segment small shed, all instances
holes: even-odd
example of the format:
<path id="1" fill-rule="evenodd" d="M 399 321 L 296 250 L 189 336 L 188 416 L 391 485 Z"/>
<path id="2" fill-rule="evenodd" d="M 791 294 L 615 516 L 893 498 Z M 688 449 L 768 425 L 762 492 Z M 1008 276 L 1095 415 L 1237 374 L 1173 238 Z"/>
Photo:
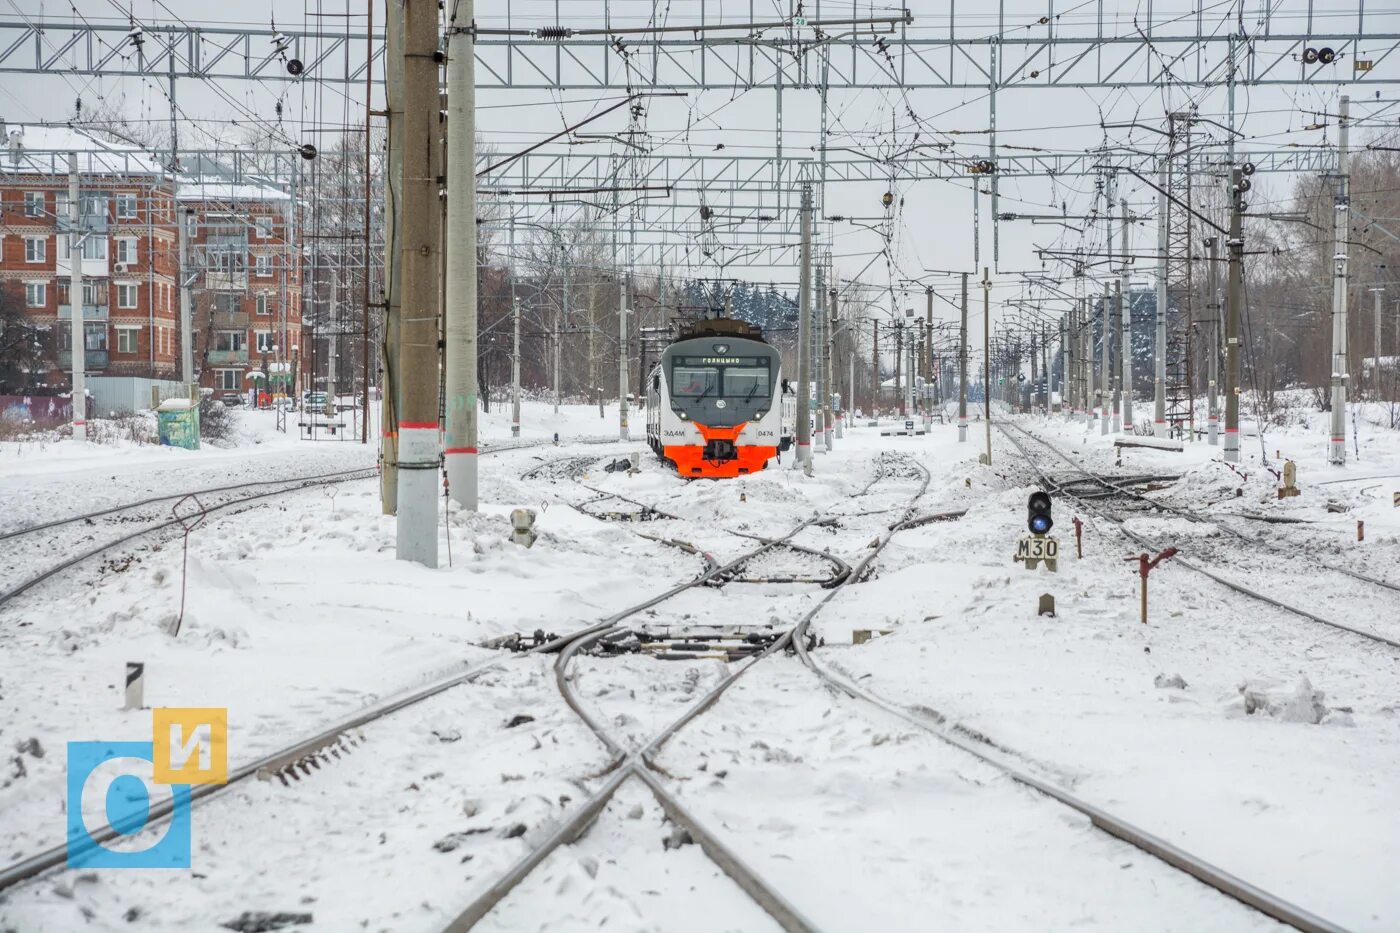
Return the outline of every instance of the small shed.
<path id="1" fill-rule="evenodd" d="M 160 445 L 181 447 L 187 449 L 199 449 L 199 410 L 197 404 L 189 399 L 176 397 L 168 399 L 161 403 L 157 409 L 159 441 Z"/>

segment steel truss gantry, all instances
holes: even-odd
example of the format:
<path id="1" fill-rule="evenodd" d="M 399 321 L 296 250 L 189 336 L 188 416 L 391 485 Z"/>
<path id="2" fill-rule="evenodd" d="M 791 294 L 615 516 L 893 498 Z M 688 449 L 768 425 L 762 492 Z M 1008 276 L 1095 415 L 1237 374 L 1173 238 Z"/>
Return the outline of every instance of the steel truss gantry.
<path id="1" fill-rule="evenodd" d="M 563 18 L 541 27 L 541 20 L 558 16 L 552 4 L 524 17 L 526 3 L 510 3 L 503 15 L 478 22 L 475 44 L 478 88 L 628 90 L 645 85 L 683 90 L 814 87 L 824 79 L 829 89 L 1040 88 L 1223 86 L 1230 80 L 1230 61 L 1240 86 L 1392 83 L 1400 79 L 1394 60 L 1400 33 L 1368 31 L 1364 0 L 1345 5 L 1328 2 L 1319 16 L 1315 0 L 1295 0 L 1246 17 L 1207 15 L 1203 3 L 1186 13 L 1162 9 L 1120 18 L 1102 2 L 1081 20 L 1057 11 L 1052 0 L 1008 12 L 1003 2 L 994 22 L 954 0 L 944 12 L 896 25 L 833 26 L 828 30 L 777 22 L 752 0 L 747 20 L 736 21 L 731 3 L 727 21 L 720 0 L 699 0 L 691 27 L 658 32 L 642 28 L 574 29 Z M 383 33 L 354 29 L 285 29 L 91 23 L 65 16 L 0 18 L 0 73 L 62 72 L 81 75 L 299 81 L 353 84 L 382 80 Z M 813 22 L 861 13 L 856 3 L 808 3 L 807 14 Z M 1307 60 L 1306 49 L 1331 49 L 1328 62 Z M 1394 26 L 1394 13 L 1372 11 L 1368 19 Z M 611 3 L 604 2 L 591 16 L 609 22 Z M 829 63 L 805 53 L 829 48 Z M 768 20 L 764 29 L 735 28 Z M 517 28 L 513 16 L 532 24 Z"/>

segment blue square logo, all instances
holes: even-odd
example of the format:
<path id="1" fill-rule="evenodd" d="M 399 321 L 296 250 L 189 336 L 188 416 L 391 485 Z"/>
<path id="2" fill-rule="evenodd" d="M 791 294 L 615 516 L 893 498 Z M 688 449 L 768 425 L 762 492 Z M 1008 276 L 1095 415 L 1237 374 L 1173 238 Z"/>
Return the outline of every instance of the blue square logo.
<path id="1" fill-rule="evenodd" d="M 69 867 L 102 868 L 189 868 L 191 864 L 191 834 L 190 785 L 159 785 L 153 782 L 153 742 L 68 742 L 67 747 L 67 863 Z M 164 834 L 140 849 L 129 844 L 109 849 L 106 844 L 121 840 L 135 839 L 151 822 L 169 813 Z M 95 824 L 91 829 L 84 817 L 84 800 Z"/>

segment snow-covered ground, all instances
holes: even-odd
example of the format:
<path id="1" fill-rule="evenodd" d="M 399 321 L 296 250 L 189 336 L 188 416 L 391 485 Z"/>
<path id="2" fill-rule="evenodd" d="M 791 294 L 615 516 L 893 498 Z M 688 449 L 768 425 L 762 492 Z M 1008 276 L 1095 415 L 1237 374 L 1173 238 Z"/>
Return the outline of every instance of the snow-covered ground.
<path id="1" fill-rule="evenodd" d="M 886 699 L 935 711 L 1007 748 L 1027 768 L 1254 883 L 1352 929 L 1400 928 L 1400 820 L 1392 801 L 1400 760 L 1399 652 L 1262 605 L 1169 562 L 1151 576 L 1151 624 L 1138 624 L 1134 546 L 1112 525 L 1085 512 L 1084 559 L 1073 560 L 1072 502 L 1056 502 L 1060 572 L 1026 571 L 1011 562 L 1034 472 L 999 433 L 991 467 L 978 466 L 982 424 L 960 445 L 950 423 L 923 437 L 886 437 L 862 423 L 817 458 L 813 478 L 783 467 L 733 482 L 682 482 L 647 453 L 640 475 L 602 472 L 602 462 L 646 447 L 616 438 L 615 408 L 602 420 L 595 408 L 528 402 L 521 440 L 543 443 L 483 457 L 480 514 L 449 512 L 436 571 L 394 561 L 395 520 L 381 514 L 375 479 L 300 491 L 212 520 L 190 538 L 185 622 L 177 639 L 167 634 L 181 597 L 180 546 L 168 538 L 41 585 L 0 610 L 0 746 L 16 750 L 0 771 L 0 865 L 63 842 L 67 740 L 149 738 L 150 712 L 121 710 L 123 664 L 146 662 L 148 706 L 228 707 L 231 765 L 253 760 L 389 696 L 503 654 L 484 643 L 509 633 L 570 633 L 698 575 L 702 559 L 635 533 L 684 539 L 723 563 L 756 546 L 732 531 L 778 537 L 819 511 L 833 519 L 803 529 L 793 541 L 855 563 L 914 487 L 896 476 L 860 498 L 883 452 L 909 453 L 931 470 L 919 513 L 968 508 L 966 517 L 898 532 L 867 580 L 844 589 L 815 619 L 821 657 Z M 686 804 L 781 894 L 824 929 L 1254 929 L 1270 923 L 921 732 L 828 692 L 793 660 L 777 657 L 757 669 L 664 749 L 658 761 Z M 596 787 L 609 755 L 559 697 L 549 657 L 514 656 L 487 676 L 364 727 L 353 751 L 294 782 L 249 781 L 194 809 L 194 871 L 58 871 L 0 894 L 0 928 L 217 930 L 247 911 L 312 913 L 314 929 L 439 930 Z M 1289 600 L 1310 586 L 1305 556 L 1400 582 L 1400 435 L 1363 426 L 1361 462 L 1328 467 L 1323 432 L 1299 427 L 1267 433 L 1268 455 L 1294 459 L 1303 495 L 1279 501 L 1252 437 L 1237 475 L 1203 442 L 1178 453 L 1127 449 L 1122 471 L 1182 476 L 1151 495 L 1304 554 L 1273 570 L 1242 543 L 1184 519 L 1141 518 L 1137 531 Z M 557 851 L 487 919 L 488 929 L 765 929 L 770 921 L 693 846 L 665 847 L 671 831 L 649 794 L 632 782 L 579 843 Z M 0 445 L 1 530 L 139 498 L 238 481 L 373 465 L 374 445 L 298 439 L 272 430 L 270 413 L 242 412 L 241 444 L 230 449 Z M 721 678 L 721 661 L 580 658 L 575 669 L 583 696 L 622 734 L 641 742 Z M 686 593 L 650 611 L 646 623 L 790 624 L 826 594 L 815 584 L 738 583 Z M 1400 632 L 1400 592 L 1347 591 L 1327 575 L 1321 600 L 1361 628 Z M 1017 422 L 1097 471 L 1113 470 L 1112 439 L 1061 418 L 1022 417 Z M 595 495 L 568 477 L 582 464 L 587 484 L 680 516 L 641 524 L 602 521 L 579 508 Z M 508 513 L 533 507 L 540 538 L 529 550 L 510 544 Z M 778 551 L 755 569 L 821 574 L 820 561 Z M 482 419 L 486 449 L 511 441 L 508 409 Z M 852 647 L 853 629 L 891 629 L 891 634 Z M 1058 616 L 1036 616 L 1037 596 L 1055 594 Z M 1072 470 L 1046 453 L 1039 466 L 1051 475 Z M 1261 523 L 1262 514 L 1308 523 Z"/>

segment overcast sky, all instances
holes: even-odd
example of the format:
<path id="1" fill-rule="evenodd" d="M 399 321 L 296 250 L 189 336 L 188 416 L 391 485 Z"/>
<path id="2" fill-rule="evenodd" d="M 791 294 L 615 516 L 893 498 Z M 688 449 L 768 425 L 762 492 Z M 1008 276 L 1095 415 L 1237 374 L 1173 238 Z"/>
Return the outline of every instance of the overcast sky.
<path id="1" fill-rule="evenodd" d="M 994 299 L 1020 293 L 1019 271 L 1041 269 L 1036 247 L 1102 246 L 1102 225 L 1083 233 L 1061 225 L 1000 224 L 1000 260 L 993 264 L 990 198 L 973 194 L 969 181 L 901 180 L 828 185 L 824 213 L 859 217 L 863 225 L 839 223 L 820 230 L 841 275 L 896 289 L 882 303 L 923 307 L 922 286 L 900 295 L 899 279 L 923 276 L 926 269 L 974 271 L 973 201 L 982 199 L 980 265 L 993 266 Z M 1100 122 L 1162 126 L 1165 112 L 1194 105 L 1203 117 L 1224 123 L 1228 114 L 1225 90 L 1163 86 L 1153 88 L 1011 88 L 996 94 L 998 138 L 1003 153 L 1082 152 L 1108 144 L 1160 151 L 1162 137 L 1148 129 L 1103 129 Z M 909 91 L 891 87 L 829 94 L 828 143 L 834 157 L 883 156 L 916 143 L 943 142 L 952 154 L 970 159 L 985 155 L 990 118 L 987 88 Z M 181 20 L 202 26 L 363 31 L 364 4 L 191 0 L 75 0 L 76 17 L 68 3 L 0 0 L 0 20 L 44 20 L 53 42 L 74 19 L 125 23 L 127 8 L 147 27 Z M 181 110 L 192 118 L 257 125 L 281 140 L 323 142 L 327 131 L 363 119 L 363 87 L 334 85 L 183 81 L 177 86 Z M 770 89 L 725 88 L 650 102 L 643 121 L 648 158 L 718 152 L 764 156 L 776 151 L 776 93 Z M 61 74 L 0 76 L 0 114 L 10 121 L 66 120 L 80 97 L 88 110 L 105 101 L 120 106 L 131 119 L 153 121 L 167 134 L 169 105 L 162 82 Z M 1243 151 L 1329 144 L 1335 140 L 1336 86 L 1299 86 L 1239 89 L 1237 100 L 1238 145 Z M 545 91 L 481 87 L 477 122 L 484 139 L 505 153 L 518 150 L 619 100 L 620 91 Z M 1006 177 L 1001 180 L 1001 211 L 1086 214 L 1097 200 L 1095 178 Z M 604 20 L 601 0 L 478 3 L 477 22 L 485 28 L 600 27 Z M 1387 45 L 1372 41 L 1359 51 L 1379 60 L 1366 86 L 1349 90 L 1368 125 L 1353 132 L 1355 144 L 1397 121 L 1396 90 L 1380 81 L 1400 79 L 1400 60 L 1381 59 Z M 1150 5 L 1160 33 L 1196 29 L 1193 3 L 1104 0 L 1106 35 L 1135 37 Z M 815 154 L 822 124 L 818 90 L 798 87 L 782 94 L 784 154 Z M 613 0 L 606 17 L 614 28 L 699 23 L 702 13 L 700 0 Z M 1242 19 L 1247 34 L 1305 31 L 1307 0 L 1247 0 Z M 785 0 L 709 1 L 702 11 L 707 24 L 785 19 L 793 5 Z M 961 1 L 951 26 L 960 38 L 986 37 L 997 31 L 996 4 Z M 912 0 L 910 37 L 949 35 L 949 1 Z M 1092 33 L 1099 2 L 1060 2 L 1052 24 L 1060 36 Z M 1028 35 L 1051 10 L 1046 3 L 1005 0 L 1006 36 Z M 1356 0 L 1327 0 L 1313 19 L 1313 33 L 1357 28 Z M 1208 34 L 1239 28 L 1239 3 L 1207 2 L 1199 20 Z M 813 6 L 804 8 L 809 17 L 887 16 L 890 8 L 862 2 Z M 1139 211 L 1155 213 L 1155 196 L 1130 176 L 1119 175 L 1120 193 Z M 1255 204 L 1286 196 L 1294 181 L 1286 176 L 1256 177 Z M 796 269 L 763 267 L 744 272 L 731 264 L 724 276 L 794 283 Z M 1369 10 L 1362 25 L 1367 34 L 1400 33 L 1400 13 Z M 625 107 L 589 125 L 588 132 L 619 135 L 628 129 Z M 1156 231 L 1150 222 L 1134 227 L 1133 243 L 1142 250 L 1155 249 Z M 182 128 L 182 143 L 209 146 L 211 126 Z M 668 271 L 709 277 L 718 270 L 699 257 L 689 269 Z M 879 198 L 888 187 L 903 202 L 886 215 Z M 1203 124 L 1199 134 L 1223 142 L 1224 130 Z M 587 151 L 622 151 L 616 142 L 593 142 Z M 1146 284 L 1153 270 L 1140 263 L 1134 280 Z M 1143 68 L 1134 64 L 1118 77 L 1136 80 Z M 954 309 L 940 300 L 935 315 L 951 318 Z M 1258 16 L 1264 5 L 1274 10 L 1266 25 Z M 1052 275 L 1064 275 L 1064 265 L 1044 264 Z M 1335 73 L 1351 76 L 1351 64 L 1341 62 Z M 938 292 L 955 293 L 951 279 Z"/>

